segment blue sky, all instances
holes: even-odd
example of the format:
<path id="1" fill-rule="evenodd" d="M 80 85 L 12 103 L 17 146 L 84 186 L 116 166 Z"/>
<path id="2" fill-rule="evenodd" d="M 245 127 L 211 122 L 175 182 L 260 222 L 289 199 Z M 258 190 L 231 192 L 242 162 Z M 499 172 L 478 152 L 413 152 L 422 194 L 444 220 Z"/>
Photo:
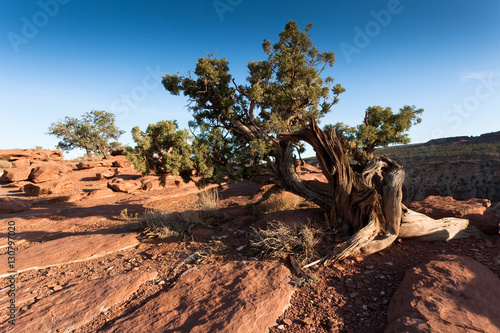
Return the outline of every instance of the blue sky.
<path id="1" fill-rule="evenodd" d="M 50 124 L 67 116 L 77 117 L 90 110 L 105 110 L 116 114 L 118 126 L 127 132 L 121 138 L 121 143 L 134 145 L 129 131 L 138 124 L 144 130 L 148 124 L 162 120 L 177 119 L 181 127 L 186 127 L 190 118 L 185 97 L 168 95 L 160 82 L 162 75 L 193 70 L 197 59 L 207 52 L 215 52 L 229 61 L 231 73 L 237 81 L 245 83 L 247 62 L 266 58 L 261 46 L 264 39 L 275 41 L 288 20 L 295 20 L 301 28 L 312 22 L 311 38 L 320 51 L 332 50 L 336 56 L 335 66 L 328 73 L 346 88 L 334 110 L 322 120 L 322 124 L 344 122 L 354 126 L 360 123 L 367 107 L 374 105 L 389 106 L 396 110 L 407 104 L 424 108 L 423 122 L 409 131 L 413 143 L 424 142 L 433 138 L 463 135 L 475 135 L 500 130 L 500 2 L 496 0 L 469 1 L 459 0 L 311 1 L 212 0 L 170 1 L 43 0 L 39 1 L 1 0 L 0 5 L 0 149 L 44 147 L 53 150 L 59 141 L 46 133 Z M 81 156 L 83 152 L 75 151 L 66 158 Z"/>

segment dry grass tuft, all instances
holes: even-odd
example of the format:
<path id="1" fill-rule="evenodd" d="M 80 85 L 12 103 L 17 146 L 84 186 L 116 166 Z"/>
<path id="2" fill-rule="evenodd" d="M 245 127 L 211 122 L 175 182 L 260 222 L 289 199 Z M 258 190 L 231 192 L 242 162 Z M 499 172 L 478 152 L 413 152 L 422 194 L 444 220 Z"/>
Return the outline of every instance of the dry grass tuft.
<path id="1" fill-rule="evenodd" d="M 199 193 L 198 192 L 198 196 L 197 207 L 203 210 L 217 210 L 220 206 L 220 201 L 219 194 L 217 188 L 211 188 L 213 189 L 206 190 Z"/>
<path id="2" fill-rule="evenodd" d="M 305 200 L 301 197 L 293 194 L 281 192 L 282 193 L 277 193 L 272 195 L 269 199 L 261 203 L 258 207 L 259 210 L 264 213 L 278 212 L 282 211 L 291 210 L 296 208 Z"/>
<path id="3" fill-rule="evenodd" d="M 320 242 L 324 232 L 309 225 L 296 230 L 288 227 L 280 222 L 271 222 L 267 229 L 254 230 L 255 235 L 253 240 L 250 243 L 253 248 L 261 254 L 258 255 L 262 258 L 275 259 L 284 259 L 291 254 L 296 258 L 298 262 L 303 263 L 310 261 L 317 256 L 315 248 Z"/>
<path id="4" fill-rule="evenodd" d="M 141 220 L 145 228 L 145 232 L 146 236 L 150 237 L 167 238 L 173 236 L 186 236 L 191 235 L 191 233 L 194 228 L 202 223 L 201 215 L 199 212 L 189 211 L 178 213 L 172 213 L 159 210 L 149 210 L 144 213 Z"/>
<path id="5" fill-rule="evenodd" d="M 4 169 L 11 168 L 12 166 L 11 162 L 10 162 L 6 160 L 0 160 L 0 169 Z"/>

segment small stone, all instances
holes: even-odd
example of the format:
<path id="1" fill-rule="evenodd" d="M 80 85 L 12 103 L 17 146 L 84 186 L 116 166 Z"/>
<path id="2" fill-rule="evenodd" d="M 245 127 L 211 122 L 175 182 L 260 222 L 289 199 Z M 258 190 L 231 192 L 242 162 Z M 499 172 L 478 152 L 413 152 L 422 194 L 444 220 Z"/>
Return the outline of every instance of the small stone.
<path id="1" fill-rule="evenodd" d="M 292 325 L 292 320 L 291 320 L 287 318 L 283 320 L 283 323 L 289 326 Z"/>
<path id="2" fill-rule="evenodd" d="M 362 304 L 362 309 L 366 311 L 367 309 L 368 311 L 368 305 L 364 304 L 363 306 Z"/>
<path id="3" fill-rule="evenodd" d="M 277 328 L 277 329 L 281 330 L 285 330 L 285 326 L 281 324 L 282 325 L 278 325 Z"/>

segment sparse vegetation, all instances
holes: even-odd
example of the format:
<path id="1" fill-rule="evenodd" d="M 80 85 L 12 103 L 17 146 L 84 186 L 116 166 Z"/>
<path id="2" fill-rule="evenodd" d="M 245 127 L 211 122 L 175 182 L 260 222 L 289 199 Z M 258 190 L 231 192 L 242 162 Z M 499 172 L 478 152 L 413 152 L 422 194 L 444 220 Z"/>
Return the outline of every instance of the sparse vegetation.
<path id="1" fill-rule="evenodd" d="M 295 209 L 306 201 L 301 197 L 287 192 L 279 192 L 271 195 L 269 199 L 261 203 L 256 207 L 257 213 L 267 213 L 283 211 Z"/>
<path id="2" fill-rule="evenodd" d="M 10 162 L 6 160 L 0 160 L 0 168 L 3 169 L 11 168 L 12 166 L 11 162 Z"/>
<path id="3" fill-rule="evenodd" d="M 252 247 L 259 253 L 259 257 L 267 259 L 274 259 L 283 260 L 292 254 L 299 263 L 304 263 L 313 259 L 317 256 L 315 249 L 323 237 L 322 231 L 309 225 L 304 226 L 299 229 L 293 229 L 285 225 L 281 222 L 271 222 L 267 229 L 254 230 L 254 238 L 250 242 Z"/>
<path id="4" fill-rule="evenodd" d="M 134 215 L 130 214 L 129 213 L 127 208 L 125 208 L 120 211 L 120 216 L 123 220 L 128 221 L 137 220 L 139 219 L 139 215 L 138 213 L 132 214 Z"/>
<path id="5" fill-rule="evenodd" d="M 376 150 L 374 155 L 385 155 L 390 157 L 399 162 L 404 162 L 410 160 L 419 160 L 437 157 L 451 157 L 455 156 L 460 157 L 487 156 L 500 156 L 500 142 L 493 142 L 489 143 L 477 143 L 453 145 L 406 145 L 389 147 Z"/>
<path id="6" fill-rule="evenodd" d="M 198 196 L 197 207 L 198 207 L 203 210 L 210 211 L 215 211 L 219 208 L 220 204 L 220 200 L 219 195 L 217 188 L 211 188 L 213 189 L 206 190 L 199 193 L 198 192 Z"/>
<path id="7" fill-rule="evenodd" d="M 194 228 L 202 223 L 202 218 L 200 213 L 195 211 L 187 211 L 179 213 L 173 212 L 167 212 L 159 210 L 149 210 L 144 213 L 141 220 L 145 228 L 145 236 L 150 237 L 167 238 L 173 236 L 189 236 Z"/>

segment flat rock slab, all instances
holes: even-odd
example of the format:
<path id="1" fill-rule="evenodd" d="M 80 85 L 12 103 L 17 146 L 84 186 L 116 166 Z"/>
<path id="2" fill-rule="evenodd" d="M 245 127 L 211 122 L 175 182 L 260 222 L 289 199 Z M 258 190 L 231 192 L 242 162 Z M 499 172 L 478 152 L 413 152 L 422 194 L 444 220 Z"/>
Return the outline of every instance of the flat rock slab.
<path id="1" fill-rule="evenodd" d="M 388 311 L 388 326 L 384 332 L 447 332 L 451 333 L 462 332 L 500 332 L 500 279 L 485 266 L 476 261 L 469 258 L 451 255 L 442 255 L 436 259 L 411 269 L 407 271 L 402 282 L 398 287 L 391 300 Z"/>
<path id="2" fill-rule="evenodd" d="M 125 301 L 144 283 L 149 280 L 156 278 L 157 272 L 140 272 L 136 271 L 105 278 L 101 278 L 73 285 L 42 299 L 31 306 L 28 311 L 22 314 L 16 322 L 15 329 L 18 332 L 70 332 L 84 325 L 93 319 L 98 315 L 115 305 Z"/>
<path id="3" fill-rule="evenodd" d="M 288 269 L 281 264 L 273 262 L 231 262 L 221 265 L 204 265 L 192 269 L 183 274 L 171 289 L 151 300 L 129 316 L 120 320 L 106 331 L 115 332 L 188 332 L 195 333 L 218 332 L 268 332 L 269 327 L 275 325 L 277 319 L 284 311 L 289 304 L 293 289 L 289 283 L 290 273 Z"/>
<path id="4" fill-rule="evenodd" d="M 16 257 L 15 270 L 18 272 L 34 269 L 39 269 L 69 263 L 94 259 L 108 254 L 135 246 L 139 243 L 135 233 L 104 233 L 95 232 L 91 233 L 65 237 L 41 243 L 35 244 L 29 247 L 16 252 Z M 0 257 L 0 277 L 8 276 L 9 269 L 7 261 L 8 254 L 2 254 Z"/>

